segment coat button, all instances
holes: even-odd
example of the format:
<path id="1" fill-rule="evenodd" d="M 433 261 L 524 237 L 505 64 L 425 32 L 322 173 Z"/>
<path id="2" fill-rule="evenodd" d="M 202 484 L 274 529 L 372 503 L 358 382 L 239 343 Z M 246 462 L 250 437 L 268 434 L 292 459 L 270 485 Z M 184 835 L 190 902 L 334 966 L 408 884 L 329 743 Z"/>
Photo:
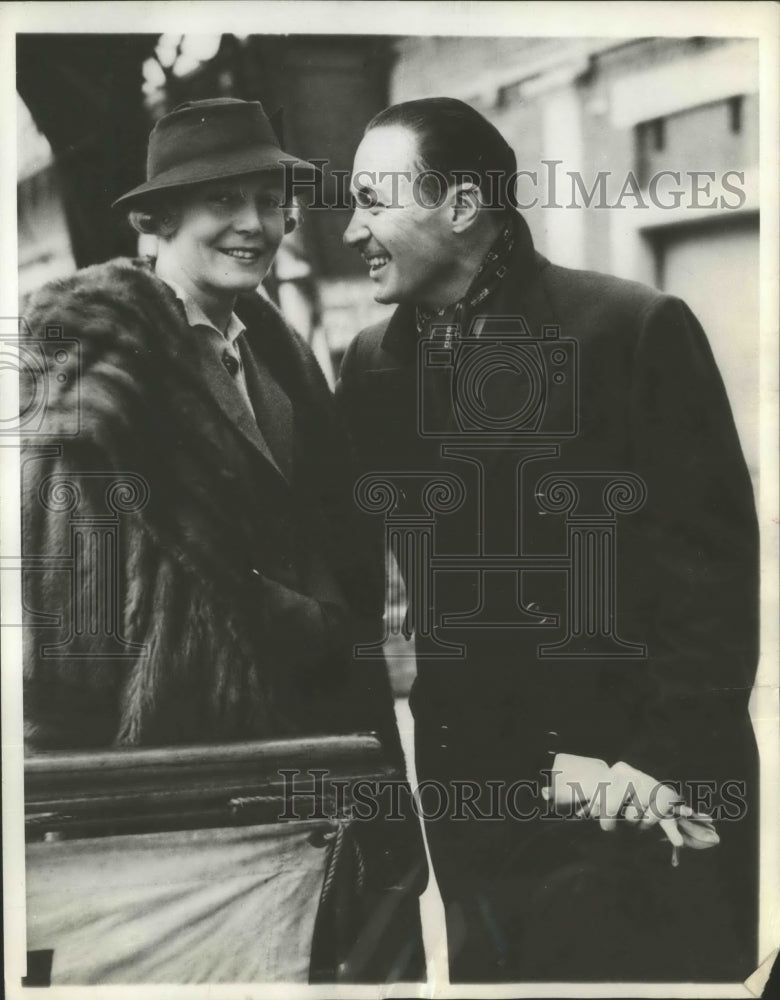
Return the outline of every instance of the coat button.
<path id="1" fill-rule="evenodd" d="M 226 370 L 232 377 L 236 376 L 240 369 L 240 363 L 235 357 L 226 350 L 222 354 L 222 362 Z"/>

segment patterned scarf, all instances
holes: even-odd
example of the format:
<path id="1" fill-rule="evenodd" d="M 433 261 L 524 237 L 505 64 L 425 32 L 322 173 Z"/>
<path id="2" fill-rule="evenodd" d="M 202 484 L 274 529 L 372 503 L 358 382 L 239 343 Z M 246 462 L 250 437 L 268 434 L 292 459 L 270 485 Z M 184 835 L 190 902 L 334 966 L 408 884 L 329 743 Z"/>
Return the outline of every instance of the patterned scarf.
<path id="1" fill-rule="evenodd" d="M 492 295 L 508 271 L 508 260 L 516 242 L 516 225 L 514 219 L 510 219 L 494 241 L 475 275 L 465 295 L 457 302 L 437 310 L 427 310 L 421 306 L 416 307 L 416 320 L 418 335 L 443 337 L 445 346 L 450 346 L 452 340 L 460 337 L 466 319 L 470 317 L 475 307 Z"/>

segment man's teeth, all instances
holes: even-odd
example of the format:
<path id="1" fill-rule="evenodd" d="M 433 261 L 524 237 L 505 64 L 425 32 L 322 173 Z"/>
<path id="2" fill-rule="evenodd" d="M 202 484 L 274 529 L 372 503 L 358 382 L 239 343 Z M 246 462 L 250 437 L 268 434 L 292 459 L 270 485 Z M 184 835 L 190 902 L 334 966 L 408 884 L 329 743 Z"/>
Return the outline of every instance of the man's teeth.
<path id="1" fill-rule="evenodd" d="M 388 263 L 390 259 L 389 256 L 373 256 L 366 258 L 368 264 L 371 269 L 375 269 Z"/>

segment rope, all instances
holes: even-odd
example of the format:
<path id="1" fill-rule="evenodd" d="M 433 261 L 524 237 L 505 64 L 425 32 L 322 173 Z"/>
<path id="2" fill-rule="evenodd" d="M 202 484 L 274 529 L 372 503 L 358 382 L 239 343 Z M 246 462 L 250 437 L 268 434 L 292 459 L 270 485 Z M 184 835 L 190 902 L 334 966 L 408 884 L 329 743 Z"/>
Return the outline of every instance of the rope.
<path id="1" fill-rule="evenodd" d="M 328 840 L 333 839 L 333 846 L 331 850 L 329 862 L 322 888 L 320 899 L 321 907 L 329 898 L 335 877 L 335 874 L 343 848 L 346 829 L 347 824 L 343 821 L 337 821 L 337 825 L 335 831 L 324 836 Z"/>

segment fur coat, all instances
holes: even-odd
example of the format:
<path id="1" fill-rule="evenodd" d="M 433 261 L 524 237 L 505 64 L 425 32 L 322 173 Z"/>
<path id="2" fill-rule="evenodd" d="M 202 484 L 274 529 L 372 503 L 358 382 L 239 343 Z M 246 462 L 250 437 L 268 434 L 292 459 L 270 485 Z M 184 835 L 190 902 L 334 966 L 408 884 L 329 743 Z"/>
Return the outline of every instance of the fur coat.
<path id="1" fill-rule="evenodd" d="M 23 463 L 23 518 L 25 629 L 25 723 L 29 746 L 40 749 L 258 738 L 311 731 L 378 729 L 400 753 L 385 665 L 350 665 L 352 644 L 373 634 L 382 617 L 382 582 L 363 569 L 359 529 L 353 518 L 349 453 L 326 386 L 313 355 L 270 304 L 257 295 L 241 297 L 235 309 L 247 327 L 241 350 L 257 423 L 243 406 L 223 367 L 189 326 L 173 293 L 142 263 L 116 259 L 47 285 L 32 297 L 25 312 L 33 349 L 43 342 L 47 385 L 40 421 L 26 440 Z"/>

